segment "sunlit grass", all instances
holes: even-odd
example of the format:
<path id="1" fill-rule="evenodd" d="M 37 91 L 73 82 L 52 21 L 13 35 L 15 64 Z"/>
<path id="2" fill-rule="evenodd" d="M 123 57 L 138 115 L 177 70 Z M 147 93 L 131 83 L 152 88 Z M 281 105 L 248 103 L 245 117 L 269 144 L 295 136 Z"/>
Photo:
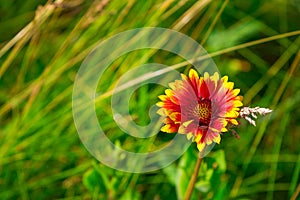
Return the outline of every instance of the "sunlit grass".
<path id="1" fill-rule="evenodd" d="M 0 8 L 5 11 L 1 24 L 0 50 L 0 196 L 4 199 L 84 198 L 113 199 L 156 199 L 176 198 L 176 187 L 166 171 L 178 170 L 180 160 L 167 170 L 161 170 L 147 174 L 134 174 L 119 172 L 100 164 L 89 154 L 80 141 L 74 125 L 72 113 L 72 97 L 73 85 L 77 70 L 88 53 L 102 41 L 117 33 L 134 28 L 156 26 L 174 29 L 190 36 L 204 46 L 219 68 L 222 74 L 229 76 L 241 90 L 246 105 L 254 105 L 270 106 L 274 111 L 272 115 L 261 119 L 256 128 L 243 123 L 238 130 L 241 139 L 237 140 L 229 134 L 224 135 L 222 144 L 214 149 L 224 149 L 227 168 L 221 179 L 222 190 L 217 197 L 212 192 L 204 193 L 197 191 L 197 195 L 208 198 L 246 198 L 257 199 L 289 198 L 294 194 L 299 181 L 300 160 L 298 143 L 299 139 L 299 81 L 299 34 L 299 7 L 280 1 L 270 3 L 266 1 L 188 1 L 184 0 L 150 1 L 129 0 L 125 1 L 70 1 L 66 0 L 39 4 L 32 1 L 22 4 L 3 3 Z M 119 78 L 130 69 L 144 63 L 157 62 L 170 65 L 175 69 L 184 72 L 189 63 L 171 54 L 154 50 L 142 50 L 124 56 L 113 63 L 102 78 L 99 87 L 101 92 L 96 100 L 97 113 L 102 126 L 114 143 L 120 143 L 139 152 L 153 148 L 151 140 L 137 140 L 128 137 L 115 125 L 110 108 L 110 98 Z M 148 123 L 148 107 L 158 102 L 157 95 L 163 92 L 163 87 L 146 86 L 139 89 L 132 98 L 132 114 L 138 123 L 144 124 Z M 171 136 L 157 135 L 157 144 L 162 145 Z M 89 185 L 83 177 L 91 177 L 90 174 L 95 174 L 95 184 Z M 139 76 L 132 80 L 135 85 L 139 83 Z M 127 86 L 122 84 L 123 91 Z"/>

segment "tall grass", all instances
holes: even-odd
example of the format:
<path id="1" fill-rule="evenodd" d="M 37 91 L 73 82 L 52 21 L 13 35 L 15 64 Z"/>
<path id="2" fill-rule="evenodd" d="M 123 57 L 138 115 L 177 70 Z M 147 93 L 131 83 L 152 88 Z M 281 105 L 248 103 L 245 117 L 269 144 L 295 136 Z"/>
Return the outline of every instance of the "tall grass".
<path id="1" fill-rule="evenodd" d="M 300 7 L 292 1 L 229 1 L 193 0 L 139 1 L 97 0 L 93 1 L 73 0 L 58 0 L 54 2 L 42 1 L 38 3 L 34 1 L 15 3 L 8 1 L 1 3 L 0 65 L 0 195 L 1 199 L 140 199 L 174 199 L 178 197 L 172 176 L 180 166 L 180 160 L 167 169 L 145 174 L 133 174 L 116 171 L 105 166 L 97 161 L 89 154 L 80 141 L 75 128 L 72 115 L 72 89 L 77 70 L 85 57 L 100 42 L 115 34 L 132 28 L 156 26 L 174 29 L 191 37 L 202 44 L 212 57 L 223 75 L 227 74 L 235 82 L 235 86 L 241 89 L 246 105 L 260 105 L 274 109 L 273 115 L 259 120 L 256 128 L 243 123 L 238 131 L 242 139 L 237 140 L 229 134 L 223 135 L 222 145 L 215 146 L 215 150 L 224 149 L 227 168 L 220 178 L 219 194 L 212 190 L 204 191 L 199 186 L 193 198 L 219 199 L 238 198 L 261 199 L 284 199 L 294 197 L 299 180 L 300 160 L 299 144 L 300 96 L 299 76 L 300 14 Z M 143 145 L 147 146 L 151 142 L 125 137 L 113 120 L 110 108 L 110 95 L 120 76 L 134 67 L 144 63 L 155 62 L 176 66 L 182 66 L 177 69 L 184 72 L 187 64 L 179 58 L 171 54 L 149 50 L 141 50 L 124 56 L 115 61 L 105 73 L 99 84 L 103 96 L 96 103 L 97 113 L 103 127 L 113 142 L 122 144 L 126 148 L 138 150 Z M 130 110 L 136 121 L 141 124 L 147 123 L 148 108 L 157 101 L 157 96 L 163 92 L 163 87 L 144 86 L 135 93 L 131 100 L 134 105 Z M 160 134 L 157 141 L 161 145 L 173 136 Z"/>

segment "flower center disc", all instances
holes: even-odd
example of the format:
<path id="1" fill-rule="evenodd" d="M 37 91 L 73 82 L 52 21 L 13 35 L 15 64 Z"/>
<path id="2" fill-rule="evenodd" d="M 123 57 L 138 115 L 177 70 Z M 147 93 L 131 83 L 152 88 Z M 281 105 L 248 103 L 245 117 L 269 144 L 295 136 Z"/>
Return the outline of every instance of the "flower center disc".
<path id="1" fill-rule="evenodd" d="M 194 116 L 198 118 L 199 120 L 199 125 L 203 125 L 208 126 L 210 122 L 211 118 L 211 101 L 208 99 L 201 99 L 196 106 L 193 111 Z"/>

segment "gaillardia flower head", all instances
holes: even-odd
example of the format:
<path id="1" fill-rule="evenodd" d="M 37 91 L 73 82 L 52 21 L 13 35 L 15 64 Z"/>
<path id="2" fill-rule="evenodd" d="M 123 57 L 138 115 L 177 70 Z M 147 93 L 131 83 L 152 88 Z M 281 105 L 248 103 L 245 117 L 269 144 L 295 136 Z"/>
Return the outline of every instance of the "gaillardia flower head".
<path id="1" fill-rule="evenodd" d="M 210 145 L 214 142 L 219 143 L 221 139 L 220 134 L 227 131 L 228 124 L 239 125 L 236 119 L 239 115 L 239 109 L 242 105 L 242 97 L 238 95 L 240 91 L 239 89 L 233 89 L 233 82 L 228 82 L 228 77 L 226 76 L 220 79 L 218 72 L 211 76 L 206 72 L 204 73 L 204 77 L 199 77 L 195 70 L 191 69 L 188 76 L 182 74 L 181 76 L 182 80 L 177 80 L 169 84 L 170 89 L 165 89 L 165 95 L 160 95 L 159 98 L 162 101 L 157 103 L 160 108 L 157 113 L 165 117 L 164 122 L 165 125 L 161 128 L 161 131 L 169 133 L 177 133 L 186 134 L 188 139 L 193 139 L 197 144 L 199 151 L 202 151 L 206 145 Z"/>

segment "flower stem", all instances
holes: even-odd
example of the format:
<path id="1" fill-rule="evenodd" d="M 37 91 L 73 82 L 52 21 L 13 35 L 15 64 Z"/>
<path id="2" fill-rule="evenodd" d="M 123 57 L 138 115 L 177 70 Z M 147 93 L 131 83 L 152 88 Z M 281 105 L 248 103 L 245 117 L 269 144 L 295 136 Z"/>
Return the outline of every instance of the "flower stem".
<path id="1" fill-rule="evenodd" d="M 184 197 L 184 200 L 190 200 L 190 199 L 192 195 L 193 191 L 198 175 L 199 170 L 202 162 L 202 158 L 199 154 L 199 156 L 196 163 L 193 174 L 191 178 L 187 189 Z"/>

